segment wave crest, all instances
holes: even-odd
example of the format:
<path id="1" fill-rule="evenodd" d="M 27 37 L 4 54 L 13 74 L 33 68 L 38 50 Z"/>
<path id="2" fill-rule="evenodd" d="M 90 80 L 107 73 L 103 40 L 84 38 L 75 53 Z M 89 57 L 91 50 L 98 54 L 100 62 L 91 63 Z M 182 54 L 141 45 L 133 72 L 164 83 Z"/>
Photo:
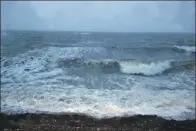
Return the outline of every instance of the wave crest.
<path id="1" fill-rule="evenodd" d="M 178 45 L 174 46 L 174 48 L 172 49 L 179 51 L 183 51 L 192 52 L 196 52 L 195 46 L 176 46 Z"/>
<path id="2" fill-rule="evenodd" d="M 194 68 L 195 70 L 195 61 L 170 61 L 172 60 L 165 61 L 149 62 L 145 62 L 133 60 L 91 60 L 87 60 L 79 58 L 62 59 L 62 58 L 58 60 L 58 64 L 62 67 L 70 68 L 71 67 L 75 67 L 73 68 L 80 67 L 87 67 L 88 69 L 92 68 L 94 69 L 101 68 L 103 72 L 108 72 L 112 73 L 119 72 L 126 74 L 131 74 L 146 75 L 148 76 L 161 74 L 166 71 L 169 71 L 178 69 L 182 70 L 186 69 L 190 69 Z"/>
<path id="3" fill-rule="evenodd" d="M 138 74 L 149 75 L 153 75 L 160 74 L 167 69 L 171 68 L 171 66 L 170 61 L 165 61 L 161 62 L 154 62 L 150 63 L 136 62 L 121 62 L 119 63 L 121 67 L 121 71 L 122 73 L 131 74 Z"/>

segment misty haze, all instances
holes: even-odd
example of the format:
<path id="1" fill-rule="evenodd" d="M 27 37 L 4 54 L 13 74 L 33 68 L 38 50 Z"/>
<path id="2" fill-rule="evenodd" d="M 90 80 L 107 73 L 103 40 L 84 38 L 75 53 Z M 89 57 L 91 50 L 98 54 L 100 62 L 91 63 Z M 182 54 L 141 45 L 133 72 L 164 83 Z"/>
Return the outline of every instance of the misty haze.
<path id="1" fill-rule="evenodd" d="M 107 1 L 85 2 L 56 1 L 26 2 L 16 2 L 10 1 L 8 2 L 2 2 L 1 15 L 2 20 L 1 23 L 3 29 L 30 30 L 41 30 L 82 31 L 120 32 L 194 32 L 195 28 L 195 16 L 194 1 L 164 1 L 160 2 L 152 1 L 138 1 L 140 2 L 132 1 L 121 1 L 111 2 Z"/>

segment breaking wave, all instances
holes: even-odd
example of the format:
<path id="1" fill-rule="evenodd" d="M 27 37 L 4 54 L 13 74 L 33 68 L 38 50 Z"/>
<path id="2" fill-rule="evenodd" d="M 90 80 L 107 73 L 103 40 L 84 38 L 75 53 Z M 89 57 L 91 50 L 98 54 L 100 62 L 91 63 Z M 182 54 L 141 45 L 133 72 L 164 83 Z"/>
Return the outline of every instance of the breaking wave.
<path id="1" fill-rule="evenodd" d="M 195 46 L 176 46 L 178 45 L 174 46 L 174 48 L 172 49 L 179 51 L 183 51 L 192 52 L 196 52 Z"/>
<path id="2" fill-rule="evenodd" d="M 172 60 L 165 61 L 149 62 L 145 62 L 133 60 L 91 60 L 87 60 L 79 58 L 74 58 L 66 59 L 62 58 L 58 60 L 58 65 L 62 67 L 71 68 L 83 67 L 92 68 L 101 68 L 104 72 L 106 71 L 111 73 L 120 72 L 126 74 L 131 74 L 148 75 L 146 76 L 162 74 L 164 72 L 174 70 L 180 70 L 195 69 L 195 61 L 170 61 Z"/>

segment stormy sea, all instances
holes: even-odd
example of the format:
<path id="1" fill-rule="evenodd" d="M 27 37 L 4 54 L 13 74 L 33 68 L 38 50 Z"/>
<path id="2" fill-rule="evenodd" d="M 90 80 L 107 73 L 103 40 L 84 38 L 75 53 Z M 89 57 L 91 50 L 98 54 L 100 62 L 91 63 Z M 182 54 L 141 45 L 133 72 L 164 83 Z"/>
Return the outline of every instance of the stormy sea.
<path id="1" fill-rule="evenodd" d="M 1 112 L 7 114 L 42 113 L 61 113 L 65 112 L 72 113 L 80 113 L 97 118 L 104 118 L 128 116 L 141 115 L 154 115 L 169 120 L 191 120 L 195 119 L 195 34 L 187 33 L 116 33 L 92 32 L 32 31 L 3 31 L 1 34 Z"/>

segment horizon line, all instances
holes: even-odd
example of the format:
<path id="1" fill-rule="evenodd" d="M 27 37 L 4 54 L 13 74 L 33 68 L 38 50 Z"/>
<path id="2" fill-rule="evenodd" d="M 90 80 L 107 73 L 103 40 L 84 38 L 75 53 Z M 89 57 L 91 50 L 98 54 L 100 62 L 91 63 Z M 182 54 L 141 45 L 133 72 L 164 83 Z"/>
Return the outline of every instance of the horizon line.
<path id="1" fill-rule="evenodd" d="M 87 32 L 92 33 L 191 33 L 195 34 L 195 30 L 194 32 L 190 32 L 182 31 L 184 32 L 178 31 L 180 32 L 172 31 L 166 31 L 168 32 L 160 31 L 131 31 L 133 32 L 129 31 L 89 31 L 85 30 L 87 31 L 83 30 L 39 30 L 23 29 L 1 29 L 1 33 L 3 31 L 31 31 L 46 32 L 84 32 L 89 33 Z"/>

